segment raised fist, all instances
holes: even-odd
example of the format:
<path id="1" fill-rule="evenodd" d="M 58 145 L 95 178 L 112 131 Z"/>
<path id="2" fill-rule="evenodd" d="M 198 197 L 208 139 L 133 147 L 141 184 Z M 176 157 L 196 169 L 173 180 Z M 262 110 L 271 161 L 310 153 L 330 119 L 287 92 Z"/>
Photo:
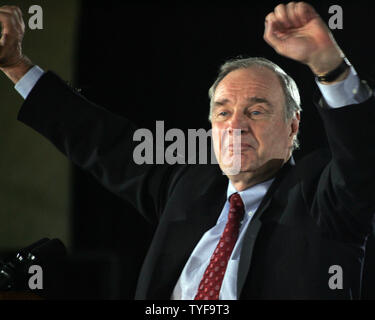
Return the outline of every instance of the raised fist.
<path id="1" fill-rule="evenodd" d="M 22 49 L 22 42 L 25 30 L 25 25 L 22 16 L 22 12 L 18 7 L 14 6 L 2 6 L 0 9 L 0 21 L 2 29 L 2 32 L 0 40 L 0 68 L 5 68 L 10 66 L 15 65 L 23 58 Z"/>
<path id="2" fill-rule="evenodd" d="M 16 84 L 32 66 L 31 62 L 22 52 L 22 42 L 25 31 L 25 25 L 22 16 L 21 10 L 15 6 L 2 6 L 0 9 L 0 21 L 2 30 L 0 41 L 0 69 Z"/>
<path id="3" fill-rule="evenodd" d="M 291 2 L 286 5 L 282 4 L 278 5 L 274 10 L 266 16 L 265 23 L 264 39 L 270 45 L 280 54 L 287 57 L 305 64 L 309 66 L 315 74 L 324 74 L 332 70 L 338 66 L 342 60 L 343 55 L 340 49 L 336 43 L 329 29 L 312 6 L 304 2 Z"/>

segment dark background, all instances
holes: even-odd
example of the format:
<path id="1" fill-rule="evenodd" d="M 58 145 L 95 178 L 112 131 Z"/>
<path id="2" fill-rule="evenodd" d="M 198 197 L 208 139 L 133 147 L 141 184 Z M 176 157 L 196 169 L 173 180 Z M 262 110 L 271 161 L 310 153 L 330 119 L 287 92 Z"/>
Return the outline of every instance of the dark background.
<path id="1" fill-rule="evenodd" d="M 78 35 L 75 85 L 82 89 L 82 94 L 99 105 L 132 120 L 141 127 L 155 129 L 155 120 L 165 120 L 165 130 L 172 128 L 210 128 L 207 120 L 209 104 L 207 90 L 213 82 L 219 67 L 225 60 L 239 56 L 264 56 L 278 64 L 294 78 L 300 88 L 303 108 L 300 135 L 301 149 L 294 153 L 296 161 L 313 150 L 326 144 L 325 134 L 320 120 L 311 101 L 315 85 L 313 77 L 307 67 L 278 55 L 263 40 L 264 18 L 280 2 L 264 1 L 199 3 L 125 3 L 121 1 L 104 1 L 99 2 L 82 0 Z M 72 244 L 72 260 L 69 267 L 78 284 L 75 293 L 64 293 L 70 297 L 83 298 L 119 298 L 132 299 L 140 266 L 152 237 L 153 230 L 133 208 L 97 184 L 95 180 L 77 167 L 73 167 Z M 344 26 L 342 30 L 332 30 L 336 40 L 360 74 L 374 74 L 373 17 L 375 13 L 375 6 L 365 2 L 322 1 L 312 3 L 325 21 L 329 20 L 328 8 L 335 4 L 342 5 L 344 16 Z M 364 278 L 363 299 L 375 299 L 375 251 L 374 238 L 370 237 L 368 246 Z"/>

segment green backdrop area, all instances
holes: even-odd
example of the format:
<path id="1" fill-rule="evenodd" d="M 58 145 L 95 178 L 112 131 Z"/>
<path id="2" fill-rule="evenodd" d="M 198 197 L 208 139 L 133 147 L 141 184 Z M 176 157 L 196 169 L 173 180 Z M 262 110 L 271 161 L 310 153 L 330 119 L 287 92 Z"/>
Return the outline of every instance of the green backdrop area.
<path id="1" fill-rule="evenodd" d="M 0 250 L 14 250 L 32 243 L 42 237 L 59 238 L 69 247 L 70 243 L 70 198 L 69 189 L 70 177 L 69 162 L 47 141 L 31 129 L 16 120 L 18 112 L 23 100 L 21 96 L 14 90 L 14 86 L 4 75 L 0 73 L 0 227 Z M 54 70 L 65 80 L 73 82 L 75 54 L 75 41 L 80 1 L 76 0 L 21 1 L 13 0 L 9 4 L 19 6 L 22 10 L 26 27 L 26 32 L 24 40 L 24 51 L 34 63 L 46 70 Z M 27 13 L 31 5 L 40 5 L 43 10 L 43 30 L 31 30 L 28 26 L 28 21 L 32 14 Z"/>

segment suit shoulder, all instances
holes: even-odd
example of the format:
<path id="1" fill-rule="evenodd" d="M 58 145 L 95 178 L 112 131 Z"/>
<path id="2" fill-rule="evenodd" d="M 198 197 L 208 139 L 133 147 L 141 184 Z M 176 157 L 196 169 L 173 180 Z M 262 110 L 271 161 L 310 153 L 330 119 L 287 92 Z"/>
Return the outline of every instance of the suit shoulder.
<path id="1" fill-rule="evenodd" d="M 300 173 L 306 174 L 307 173 L 314 175 L 314 173 L 321 172 L 324 167 L 329 163 L 332 157 L 331 152 L 328 148 L 320 148 L 308 154 L 297 161 L 296 160 L 295 170 Z"/>

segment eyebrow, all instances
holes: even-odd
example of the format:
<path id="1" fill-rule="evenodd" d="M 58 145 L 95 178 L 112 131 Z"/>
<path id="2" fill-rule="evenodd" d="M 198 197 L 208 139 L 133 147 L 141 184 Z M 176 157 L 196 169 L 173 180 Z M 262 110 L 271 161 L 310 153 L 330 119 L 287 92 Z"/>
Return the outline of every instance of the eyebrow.
<path id="1" fill-rule="evenodd" d="M 251 97 L 247 99 L 248 104 L 249 106 L 253 105 L 257 103 L 263 103 L 273 108 L 274 107 L 272 103 L 270 103 L 267 99 L 254 96 L 256 97 Z M 217 107 L 226 105 L 231 100 L 223 98 L 225 99 L 220 99 L 216 101 L 214 101 L 213 106 L 214 108 Z"/>

